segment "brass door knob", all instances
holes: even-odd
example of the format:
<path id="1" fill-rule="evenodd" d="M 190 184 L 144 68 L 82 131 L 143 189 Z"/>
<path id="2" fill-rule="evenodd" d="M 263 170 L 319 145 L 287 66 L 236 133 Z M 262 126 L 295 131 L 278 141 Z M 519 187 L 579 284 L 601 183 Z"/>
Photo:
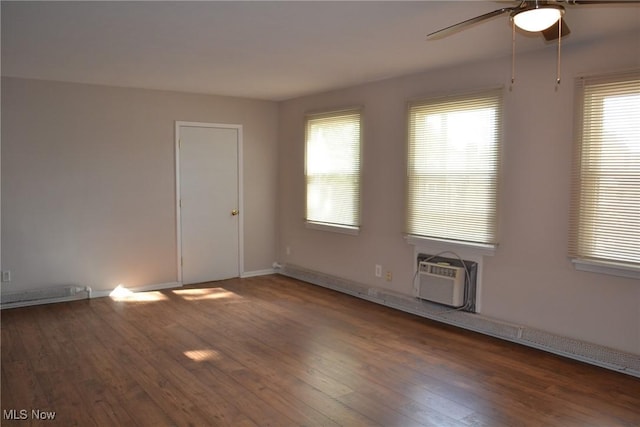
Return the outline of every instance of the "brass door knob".
<path id="1" fill-rule="evenodd" d="M 239 213 L 240 212 L 236 209 L 234 209 L 231 211 L 231 215 L 234 216 L 238 215 Z"/>

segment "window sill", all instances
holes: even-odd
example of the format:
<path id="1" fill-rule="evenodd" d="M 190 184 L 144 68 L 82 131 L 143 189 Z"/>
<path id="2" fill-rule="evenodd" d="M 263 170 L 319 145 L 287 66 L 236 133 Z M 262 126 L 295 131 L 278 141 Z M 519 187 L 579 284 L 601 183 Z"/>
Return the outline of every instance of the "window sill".
<path id="1" fill-rule="evenodd" d="M 610 275 L 635 279 L 640 279 L 640 268 L 627 265 L 610 262 L 597 261 L 577 258 L 571 260 L 576 270 Z"/>
<path id="2" fill-rule="evenodd" d="M 332 225 L 324 223 L 320 223 L 309 221 L 305 221 L 306 228 L 317 230 L 333 232 L 342 234 L 353 235 L 359 235 L 360 228 L 358 227 L 340 226 L 336 225 Z"/>
<path id="3" fill-rule="evenodd" d="M 421 248 L 428 249 L 439 252 L 446 251 L 457 253 L 461 252 L 462 253 L 472 254 L 480 256 L 494 256 L 496 251 L 497 245 L 481 244 L 453 241 L 440 239 L 420 237 L 412 235 L 406 235 L 405 238 L 408 244 Z"/>

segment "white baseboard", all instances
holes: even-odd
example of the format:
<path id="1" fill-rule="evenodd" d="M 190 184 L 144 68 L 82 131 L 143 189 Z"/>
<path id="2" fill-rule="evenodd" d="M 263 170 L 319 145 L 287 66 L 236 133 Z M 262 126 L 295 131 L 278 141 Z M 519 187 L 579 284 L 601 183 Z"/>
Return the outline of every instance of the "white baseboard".
<path id="1" fill-rule="evenodd" d="M 260 276 L 273 274 L 277 271 L 276 270 L 272 268 L 270 269 L 258 270 L 254 271 L 244 272 L 239 276 L 242 278 L 246 278 Z"/>
<path id="2" fill-rule="evenodd" d="M 87 286 L 65 285 L 61 286 L 55 285 L 45 288 L 21 290 L 12 292 L 3 292 L 0 297 L 0 309 L 6 309 L 24 307 L 62 302 L 67 302 L 80 300 L 89 298 L 91 293 L 91 288 Z"/>
<path id="3" fill-rule="evenodd" d="M 287 276 L 406 312 L 437 321 L 517 343 L 633 376 L 640 377 L 640 355 L 629 353 L 592 343 L 558 335 L 548 332 L 487 317 L 479 314 L 460 311 L 451 311 L 450 308 L 401 294 L 382 289 L 374 288 L 355 282 L 288 264 L 279 269 L 278 273 Z"/>

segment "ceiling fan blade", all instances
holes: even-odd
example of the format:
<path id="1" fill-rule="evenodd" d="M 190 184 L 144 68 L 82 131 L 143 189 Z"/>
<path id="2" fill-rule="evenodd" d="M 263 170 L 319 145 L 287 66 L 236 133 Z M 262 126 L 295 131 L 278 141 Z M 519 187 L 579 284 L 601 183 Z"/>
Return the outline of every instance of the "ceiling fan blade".
<path id="1" fill-rule="evenodd" d="M 514 10 L 518 7 L 510 7 L 508 8 L 503 8 L 478 16 L 458 23 L 442 29 L 431 33 L 427 35 L 427 40 L 433 40 L 445 37 L 473 24 L 478 23 Z"/>
<path id="2" fill-rule="evenodd" d="M 548 28 L 542 31 L 543 37 L 544 35 L 545 40 L 550 41 L 557 40 L 559 35 L 558 32 L 558 24 L 553 24 Z M 565 19 L 561 19 L 561 29 L 562 37 L 564 37 L 571 32 L 567 24 L 566 23 Z"/>

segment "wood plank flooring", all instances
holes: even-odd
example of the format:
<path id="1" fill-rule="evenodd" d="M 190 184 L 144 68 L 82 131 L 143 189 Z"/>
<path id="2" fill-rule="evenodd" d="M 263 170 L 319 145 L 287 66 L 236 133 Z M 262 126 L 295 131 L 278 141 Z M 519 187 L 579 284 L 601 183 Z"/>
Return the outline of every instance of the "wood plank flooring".
<path id="1" fill-rule="evenodd" d="M 2 425 L 121 426 L 583 426 L 640 426 L 640 379 L 440 324 L 279 275 L 224 281 L 166 291 L 137 294 L 119 301 L 106 298 L 1 311 L 1 387 Z M 55 420 L 37 420 L 37 415 L 55 411 Z"/>

